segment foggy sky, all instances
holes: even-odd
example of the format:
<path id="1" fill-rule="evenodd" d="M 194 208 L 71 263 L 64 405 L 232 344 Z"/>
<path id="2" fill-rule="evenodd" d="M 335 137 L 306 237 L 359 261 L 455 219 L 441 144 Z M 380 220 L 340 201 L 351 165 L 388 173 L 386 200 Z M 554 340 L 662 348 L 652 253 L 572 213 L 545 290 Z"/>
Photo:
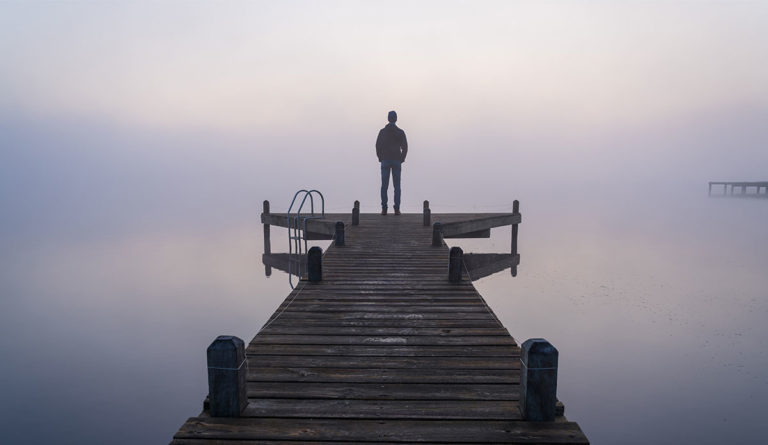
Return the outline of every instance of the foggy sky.
<path id="1" fill-rule="evenodd" d="M 388 110 L 396 108 L 412 148 L 404 172 L 404 209 L 417 209 L 422 198 L 451 205 L 509 206 L 512 199 L 567 194 L 609 188 L 623 191 L 704 187 L 707 180 L 765 179 L 768 103 L 768 7 L 765 2 L 560 2 L 391 2 L 384 8 L 357 2 L 165 2 L 5 2 L 0 5 L 0 50 L 1 202 L 8 211 L 1 222 L 13 232 L 52 220 L 81 232 L 124 224 L 139 226 L 173 218 L 241 218 L 257 215 L 260 199 L 270 198 L 276 210 L 297 189 L 308 185 L 329 192 L 332 207 L 345 210 L 351 200 L 360 199 L 364 209 L 376 208 L 377 176 L 372 144 Z"/>

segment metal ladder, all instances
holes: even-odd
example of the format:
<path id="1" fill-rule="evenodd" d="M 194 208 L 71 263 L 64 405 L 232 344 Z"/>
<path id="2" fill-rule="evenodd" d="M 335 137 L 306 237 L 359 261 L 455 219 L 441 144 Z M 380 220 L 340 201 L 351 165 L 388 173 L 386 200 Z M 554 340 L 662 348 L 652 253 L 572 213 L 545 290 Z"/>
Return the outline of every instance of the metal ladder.
<path id="1" fill-rule="evenodd" d="M 314 189 L 310 190 L 303 189 L 296 192 L 291 202 L 288 212 L 288 230 L 289 240 L 288 271 L 289 283 L 292 289 L 294 288 L 293 279 L 294 274 L 300 278 L 301 276 L 301 262 L 304 256 L 307 252 L 307 242 L 306 235 L 307 221 L 311 219 L 324 218 L 324 197 L 319 191 Z M 321 215 L 315 215 L 314 199 L 313 194 L 317 194 L 321 200 Z M 310 214 L 301 214 L 308 197 L 310 204 Z M 292 213 L 297 201 L 297 199 L 301 194 L 302 198 L 294 214 Z M 296 269 L 295 274 L 293 270 L 294 265 Z"/>

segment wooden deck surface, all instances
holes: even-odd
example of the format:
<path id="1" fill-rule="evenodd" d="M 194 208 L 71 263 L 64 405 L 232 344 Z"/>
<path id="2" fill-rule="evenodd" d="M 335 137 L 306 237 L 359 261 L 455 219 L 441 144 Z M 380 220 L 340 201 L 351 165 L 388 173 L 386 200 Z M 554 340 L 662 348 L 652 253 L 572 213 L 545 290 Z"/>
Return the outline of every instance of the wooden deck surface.
<path id="1" fill-rule="evenodd" d="M 323 259 L 323 281 L 318 283 L 300 282 L 247 347 L 249 403 L 241 418 L 213 418 L 205 412 L 188 420 L 175 435 L 171 444 L 332 443 L 509 443 L 580 444 L 589 443 L 577 424 L 560 417 L 556 422 L 522 422 L 518 406 L 520 372 L 519 347 L 470 282 L 450 283 L 447 276 L 448 247 L 431 247 L 432 228 L 423 226 L 421 214 L 386 215 L 360 214 L 360 226 L 350 226 L 348 215 L 328 216 L 329 221 L 343 220 L 346 225 L 346 246 L 328 248 Z M 462 221 L 471 215 L 433 216 L 432 221 Z"/>

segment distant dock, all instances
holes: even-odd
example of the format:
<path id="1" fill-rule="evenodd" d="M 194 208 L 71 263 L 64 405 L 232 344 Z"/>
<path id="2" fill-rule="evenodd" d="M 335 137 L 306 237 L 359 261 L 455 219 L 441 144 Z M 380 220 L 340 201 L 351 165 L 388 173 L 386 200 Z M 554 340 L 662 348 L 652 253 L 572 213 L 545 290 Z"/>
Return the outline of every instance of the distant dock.
<path id="1" fill-rule="evenodd" d="M 530 339 L 519 346 L 472 284 L 472 279 L 509 268 L 514 276 L 521 259 L 517 249 L 518 226 L 522 220 L 517 201 L 511 213 L 479 214 L 432 214 L 425 200 L 424 212 L 398 215 L 360 214 L 358 202 L 348 214 L 322 214 L 299 220 L 292 214 L 270 214 L 266 200 L 261 218 L 265 235 L 264 264 L 269 275 L 273 266 L 302 276 L 293 290 L 248 345 L 237 337 L 220 336 L 207 348 L 209 393 L 201 413 L 188 419 L 174 436 L 171 445 L 283 443 L 355 443 L 378 444 L 411 443 L 504 443 L 589 444 L 577 423 L 566 420 L 563 405 L 556 399 L 558 350 L 544 339 Z M 459 247 L 448 248 L 443 238 L 489 238 L 491 229 L 512 226 L 510 254 L 465 254 Z M 286 253 L 271 254 L 270 225 L 303 230 L 302 240 L 290 238 L 289 243 L 310 239 L 329 239 L 332 245 L 324 252 L 313 246 L 299 260 Z"/>
<path id="2" fill-rule="evenodd" d="M 709 196 L 724 196 L 745 197 L 768 198 L 768 181 L 753 181 L 749 182 L 741 181 L 709 181 Z M 713 186 L 715 186 L 716 192 L 722 185 L 722 193 L 717 193 L 713 194 Z M 754 188 L 754 193 L 749 192 Z M 735 190 L 739 190 L 738 194 Z"/>

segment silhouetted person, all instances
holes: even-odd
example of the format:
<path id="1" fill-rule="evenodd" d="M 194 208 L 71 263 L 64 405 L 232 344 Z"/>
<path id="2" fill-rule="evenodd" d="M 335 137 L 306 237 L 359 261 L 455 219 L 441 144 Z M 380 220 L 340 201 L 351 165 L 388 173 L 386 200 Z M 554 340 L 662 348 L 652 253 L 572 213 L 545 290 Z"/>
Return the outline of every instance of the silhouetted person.
<path id="1" fill-rule="evenodd" d="M 401 173 L 401 164 L 405 161 L 408 149 L 405 132 L 396 126 L 397 116 L 396 111 L 389 111 L 388 116 L 389 124 L 379 131 L 376 143 L 376 152 L 381 165 L 381 201 L 382 209 L 381 214 L 386 216 L 387 212 L 389 178 L 391 170 L 394 189 L 394 209 L 395 215 L 400 215 L 401 189 L 400 185 Z"/>

